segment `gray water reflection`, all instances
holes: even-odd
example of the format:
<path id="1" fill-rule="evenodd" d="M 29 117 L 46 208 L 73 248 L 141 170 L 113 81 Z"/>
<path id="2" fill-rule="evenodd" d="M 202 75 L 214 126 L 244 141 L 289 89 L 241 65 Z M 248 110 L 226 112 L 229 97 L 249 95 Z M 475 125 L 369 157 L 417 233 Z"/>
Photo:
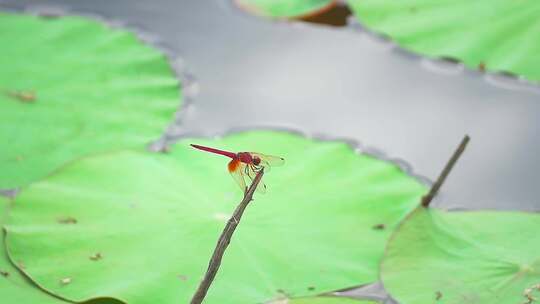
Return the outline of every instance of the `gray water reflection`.
<path id="1" fill-rule="evenodd" d="M 406 159 L 418 174 L 434 179 L 463 135 L 469 133 L 472 141 L 435 203 L 447 208 L 492 208 L 540 210 L 540 189 L 537 185 L 540 178 L 540 119 L 540 91 L 537 87 L 494 76 L 484 77 L 480 72 L 465 70 L 456 65 L 419 58 L 395 47 L 392 43 L 361 30 L 356 25 L 349 28 L 334 28 L 301 23 L 274 22 L 249 16 L 235 9 L 226 1 L 177 1 L 169 0 L 151 1 L 19 1 L 7 0 L 7 6 L 17 8 L 51 5 L 78 13 L 95 14 L 126 23 L 128 27 L 139 28 L 156 36 L 155 42 L 168 51 L 183 58 L 181 64 L 197 77 L 196 99 L 180 115 L 181 125 L 171 129 L 170 136 L 177 137 L 183 134 L 218 134 L 230 129 L 257 126 L 285 126 L 301 130 L 309 134 L 319 133 L 329 136 L 348 137 L 384 151 L 388 156 Z"/>

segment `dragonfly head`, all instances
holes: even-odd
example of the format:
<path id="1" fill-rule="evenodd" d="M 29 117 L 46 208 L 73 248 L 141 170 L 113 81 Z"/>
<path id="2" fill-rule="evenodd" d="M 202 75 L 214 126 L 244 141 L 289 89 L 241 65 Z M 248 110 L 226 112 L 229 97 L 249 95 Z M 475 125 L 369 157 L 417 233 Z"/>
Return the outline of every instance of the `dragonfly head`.
<path id="1" fill-rule="evenodd" d="M 261 159 L 259 157 L 255 156 L 256 157 L 252 157 L 252 163 L 257 166 L 258 165 L 261 163 Z"/>

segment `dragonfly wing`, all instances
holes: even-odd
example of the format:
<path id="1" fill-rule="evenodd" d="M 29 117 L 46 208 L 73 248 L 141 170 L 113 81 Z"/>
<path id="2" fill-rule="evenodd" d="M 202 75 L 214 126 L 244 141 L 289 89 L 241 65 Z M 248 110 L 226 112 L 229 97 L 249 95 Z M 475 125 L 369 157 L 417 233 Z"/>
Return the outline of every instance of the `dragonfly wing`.
<path id="1" fill-rule="evenodd" d="M 245 184 L 244 174 L 246 166 L 246 164 L 241 162 L 237 159 L 234 159 L 230 161 L 228 165 L 228 169 L 231 175 L 235 181 L 239 186 L 244 193 L 247 191 L 246 182 Z"/>
<path id="2" fill-rule="evenodd" d="M 263 180 L 262 178 L 258 185 L 256 191 L 262 194 L 266 193 L 267 187 Z"/>
<path id="3" fill-rule="evenodd" d="M 245 168 L 245 172 L 246 174 L 249 178 L 251 182 L 252 183 L 255 178 L 257 174 L 257 172 L 255 172 L 251 166 L 246 166 Z M 267 188 L 264 182 L 263 183 L 264 175 L 259 182 L 258 187 L 257 185 L 256 191 L 262 194 L 266 193 Z"/>
<path id="4" fill-rule="evenodd" d="M 263 154 L 254 152 L 248 152 L 250 153 L 252 157 L 257 157 L 261 159 L 261 163 L 266 167 L 267 166 L 273 167 L 280 166 L 284 164 L 284 158 L 276 156 L 268 155 Z"/>

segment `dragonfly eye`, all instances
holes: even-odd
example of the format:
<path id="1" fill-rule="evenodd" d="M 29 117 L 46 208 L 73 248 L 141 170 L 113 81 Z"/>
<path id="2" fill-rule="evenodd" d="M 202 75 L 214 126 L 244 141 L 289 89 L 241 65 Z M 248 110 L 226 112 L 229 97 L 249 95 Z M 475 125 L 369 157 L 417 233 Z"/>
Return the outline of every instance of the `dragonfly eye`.
<path id="1" fill-rule="evenodd" d="M 257 157 L 254 157 L 253 160 L 253 164 L 255 165 L 259 165 L 261 161 L 261 159 Z"/>

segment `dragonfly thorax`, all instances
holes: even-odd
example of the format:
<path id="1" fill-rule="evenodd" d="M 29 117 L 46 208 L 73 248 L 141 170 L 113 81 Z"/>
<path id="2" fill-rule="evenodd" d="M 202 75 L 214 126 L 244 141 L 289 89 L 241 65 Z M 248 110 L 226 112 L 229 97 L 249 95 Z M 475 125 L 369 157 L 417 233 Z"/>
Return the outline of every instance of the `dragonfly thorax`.
<path id="1" fill-rule="evenodd" d="M 242 162 L 247 164 L 251 164 L 257 166 L 261 163 L 261 159 L 257 156 L 253 156 L 251 153 L 247 152 L 239 152 L 241 153 L 237 153 L 237 158 Z"/>
<path id="2" fill-rule="evenodd" d="M 254 160 L 254 159 L 250 153 L 246 152 L 241 152 L 237 153 L 237 156 L 240 161 L 247 164 L 252 164 Z M 259 161 L 260 163 L 260 158 Z"/>

